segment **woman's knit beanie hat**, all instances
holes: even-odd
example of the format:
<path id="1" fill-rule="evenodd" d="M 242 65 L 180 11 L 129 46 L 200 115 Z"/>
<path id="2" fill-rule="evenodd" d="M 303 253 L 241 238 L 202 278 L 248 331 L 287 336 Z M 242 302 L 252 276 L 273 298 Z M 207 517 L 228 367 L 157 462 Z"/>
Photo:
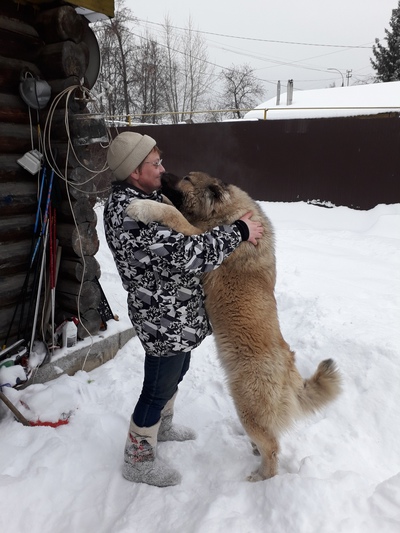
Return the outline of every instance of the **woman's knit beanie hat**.
<path id="1" fill-rule="evenodd" d="M 124 132 L 116 136 L 109 147 L 107 154 L 107 162 L 110 169 L 113 173 L 115 178 L 120 181 L 127 179 L 130 174 L 140 165 L 156 145 L 156 141 L 148 135 L 144 135 L 134 132 Z"/>

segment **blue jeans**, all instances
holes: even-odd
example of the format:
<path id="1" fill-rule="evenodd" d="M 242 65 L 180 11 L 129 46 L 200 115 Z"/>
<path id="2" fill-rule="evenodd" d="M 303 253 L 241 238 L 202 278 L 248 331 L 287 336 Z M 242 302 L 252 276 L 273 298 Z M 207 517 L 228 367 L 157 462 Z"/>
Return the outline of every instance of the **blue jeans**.
<path id="1" fill-rule="evenodd" d="M 162 410 L 168 401 L 173 397 L 177 390 L 179 384 L 189 368 L 190 362 L 191 352 L 183 352 L 167 357 L 159 357 L 151 356 L 146 354 L 144 365 L 144 378 L 142 391 L 133 413 L 132 418 L 135 424 L 140 427 L 151 427 L 159 421 Z"/>

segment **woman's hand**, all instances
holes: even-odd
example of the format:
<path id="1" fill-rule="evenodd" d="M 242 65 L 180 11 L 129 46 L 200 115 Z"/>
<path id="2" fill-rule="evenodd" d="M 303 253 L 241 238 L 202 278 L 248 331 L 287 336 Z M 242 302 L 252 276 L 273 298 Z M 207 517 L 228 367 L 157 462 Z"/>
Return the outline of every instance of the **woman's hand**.
<path id="1" fill-rule="evenodd" d="M 248 241 L 254 245 L 258 245 L 257 240 L 261 238 L 263 234 L 264 230 L 263 226 L 262 226 L 261 222 L 250 220 L 254 212 L 248 212 L 239 219 L 247 224 L 249 231 L 249 236 Z"/>

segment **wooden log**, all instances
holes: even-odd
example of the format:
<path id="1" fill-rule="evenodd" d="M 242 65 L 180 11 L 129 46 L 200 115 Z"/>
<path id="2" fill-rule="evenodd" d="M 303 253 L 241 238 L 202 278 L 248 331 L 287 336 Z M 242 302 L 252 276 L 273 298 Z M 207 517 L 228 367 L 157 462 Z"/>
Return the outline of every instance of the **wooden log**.
<path id="1" fill-rule="evenodd" d="M 76 316 L 78 316 L 78 309 L 81 314 L 86 312 L 88 309 L 93 308 L 97 309 L 100 304 L 101 298 L 101 294 L 97 285 L 90 281 L 85 281 L 81 284 L 70 280 L 59 278 L 56 290 L 56 300 L 60 302 L 63 308 L 71 312 Z M 78 298 L 79 300 L 79 307 L 78 304 Z"/>
<path id="2" fill-rule="evenodd" d="M 23 215 L 0 217 L 0 244 L 5 242 L 27 240 L 32 236 L 33 232 L 35 217 L 33 214 L 24 214 Z"/>
<path id="3" fill-rule="evenodd" d="M 57 152 L 57 161 L 60 169 L 64 170 L 66 166 L 72 168 L 76 168 L 83 165 L 90 168 L 91 160 L 91 152 L 88 146 L 80 146 L 74 147 L 74 151 L 68 150 L 66 143 L 54 142 L 53 147 Z"/>
<path id="4" fill-rule="evenodd" d="M 26 271 L 29 266 L 31 247 L 31 239 L 29 240 L 23 240 L 16 242 L 5 242 L 0 244 L 0 275 L 5 276 L 17 272 Z"/>
<path id="5" fill-rule="evenodd" d="M 77 331 L 77 335 L 79 339 L 83 339 L 91 335 L 97 335 L 103 323 L 100 315 L 97 309 L 89 309 L 82 313 L 81 312 L 80 320 Z"/>
<path id="6" fill-rule="evenodd" d="M 69 201 L 65 200 L 59 205 L 57 212 L 61 215 L 57 218 L 61 222 L 75 223 L 80 224 L 84 222 L 97 222 L 97 216 L 90 202 L 86 198 L 82 198 L 74 201 L 72 201 L 70 205 Z"/>
<path id="7" fill-rule="evenodd" d="M 48 82 L 52 90 L 52 95 L 56 95 L 69 88 L 74 86 L 78 86 L 80 85 L 80 81 L 79 77 L 75 76 L 68 76 L 70 77 L 59 79 L 55 79 L 51 80 Z"/>
<path id="8" fill-rule="evenodd" d="M 0 212 L 3 217 L 22 214 L 29 214 L 35 212 L 37 204 L 37 184 L 33 182 L 2 182 L 0 188 Z"/>
<path id="9" fill-rule="evenodd" d="M 52 96 L 49 102 L 53 102 L 57 95 L 69 88 L 76 87 L 68 97 L 68 110 L 72 112 L 82 112 L 85 108 L 87 104 L 87 99 L 83 97 L 80 79 L 76 76 L 70 76 L 66 78 L 48 81 L 52 91 Z M 64 114 L 67 104 L 67 92 L 63 97 L 57 99 L 57 109 L 62 109 Z"/>
<path id="10" fill-rule="evenodd" d="M 40 52 L 38 62 L 40 68 L 44 76 L 50 79 L 55 79 L 73 76 L 77 76 L 79 79 L 83 77 L 87 68 L 89 59 L 87 49 L 85 43 L 76 44 L 71 41 L 66 41 L 44 46 Z"/>
<path id="11" fill-rule="evenodd" d="M 64 278 L 70 278 L 74 279 L 78 281 L 92 281 L 95 277 L 99 278 L 101 274 L 100 266 L 97 260 L 92 256 L 84 256 L 84 258 L 77 259 L 69 258 L 64 258 L 60 266 L 60 275 Z"/>
<path id="12" fill-rule="evenodd" d="M 0 122 L 29 123 L 29 117 L 27 105 L 23 101 L 20 97 L 15 94 L 10 94 L 0 93 Z"/>
<path id="13" fill-rule="evenodd" d="M 37 181 L 37 175 L 32 175 L 27 172 L 22 166 L 18 164 L 17 160 L 21 158 L 24 155 L 21 153 L 19 154 L 0 154 L 0 184 L 3 182 L 8 182 L 12 181 L 17 182 L 23 182 L 30 178 L 33 181 Z"/>
<path id="14" fill-rule="evenodd" d="M 34 27 L 20 20 L 0 15 L 0 50 L 2 50 L 3 55 L 18 59 L 33 60 L 43 43 Z"/>
<path id="15" fill-rule="evenodd" d="M 0 340 L 2 347 L 5 341 L 10 329 L 10 333 L 9 337 L 7 341 L 7 347 L 17 340 L 21 340 L 17 336 L 20 321 L 24 324 L 26 323 L 29 305 L 28 301 L 24 307 L 24 313 L 22 318 L 21 315 L 21 306 L 17 309 L 17 313 L 15 317 L 13 322 L 12 322 L 15 310 L 15 305 L 9 306 L 0 306 Z M 31 339 L 25 339 L 27 341 Z"/>
<path id="16" fill-rule="evenodd" d="M 19 153 L 23 154 L 26 152 L 31 150 L 31 130 L 29 125 L 16 124 L 10 123 L 0 123 L 0 152 L 4 154 L 9 153 Z M 32 135 L 36 146 L 37 144 L 37 135 L 36 128 L 32 129 Z"/>
<path id="17" fill-rule="evenodd" d="M 91 281 L 84 281 L 82 284 L 79 280 L 67 279 L 60 277 L 57 283 L 56 289 L 58 292 L 75 296 L 78 296 L 83 299 L 87 296 L 97 304 L 90 307 L 97 307 L 100 302 L 101 292 L 97 284 Z"/>
<path id="18" fill-rule="evenodd" d="M 14 275 L 9 274 L 7 277 L 0 276 L 0 283 L 1 305 L 3 306 L 14 305 L 18 303 L 20 299 L 22 286 L 23 287 L 26 275 L 25 273 L 18 273 Z M 28 283 L 28 292 L 27 296 L 30 296 L 31 289 L 33 281 L 33 276 L 31 276 Z"/>
<path id="19" fill-rule="evenodd" d="M 29 61 L 5 57 L 0 54 L 0 85 L 2 92 L 12 91 L 16 92 L 19 86 L 21 73 L 27 71 L 38 77 L 41 77 L 41 73 L 37 65 Z"/>
<path id="20" fill-rule="evenodd" d="M 70 40 L 79 43 L 82 39 L 84 34 L 85 24 L 83 17 L 78 14 L 72 6 L 62 6 L 40 12 L 35 21 L 35 24 L 41 36 L 47 44 Z"/>
<path id="21" fill-rule="evenodd" d="M 32 20 L 32 6 L 26 6 L 21 3 L 11 2 L 6 2 L 2 1 L 4 2 L 0 2 L 0 14 L 7 17 L 24 20 L 28 22 Z"/>
<path id="22" fill-rule="evenodd" d="M 96 223 L 84 222 L 86 223 L 79 224 L 77 227 L 71 224 L 64 224 L 62 223 L 57 225 L 57 236 L 63 249 L 68 253 L 68 251 L 72 251 L 79 257 L 90 255 L 92 256 L 96 254 L 99 248 L 99 241 L 96 229 Z"/>
<path id="23" fill-rule="evenodd" d="M 80 85 L 80 82 L 78 76 L 70 76 L 67 78 L 62 78 L 59 80 L 48 80 L 48 84 L 49 84 L 51 88 L 51 92 L 54 96 L 60 93 L 66 89 L 75 85 Z"/>
<path id="24" fill-rule="evenodd" d="M 78 325 L 77 335 L 79 339 L 83 339 L 91 335 L 97 335 L 103 324 L 100 314 L 97 309 L 89 308 L 83 312 L 81 311 L 79 318 L 80 318 Z M 63 309 L 59 307 L 56 312 L 56 324 L 62 324 L 66 320 L 70 319 L 77 316 L 77 311 L 72 312 L 66 309 Z"/>
<path id="25" fill-rule="evenodd" d="M 94 181 L 94 174 L 81 167 L 75 167 L 77 168 L 70 169 L 68 177 L 68 189 L 71 197 L 77 200 L 84 199 L 89 202 L 92 207 L 95 205 L 97 197 L 97 193 Z M 67 196 L 66 187 L 67 185 L 65 181 L 62 181 L 61 188 L 64 196 Z"/>

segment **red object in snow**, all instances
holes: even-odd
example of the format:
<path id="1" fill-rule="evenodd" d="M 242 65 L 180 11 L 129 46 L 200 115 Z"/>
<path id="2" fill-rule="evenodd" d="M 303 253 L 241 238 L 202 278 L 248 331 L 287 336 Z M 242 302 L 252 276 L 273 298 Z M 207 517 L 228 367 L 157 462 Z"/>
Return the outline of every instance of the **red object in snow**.
<path id="1" fill-rule="evenodd" d="M 35 421 L 29 421 L 30 426 L 46 426 L 53 427 L 53 428 L 68 424 L 70 419 L 66 418 L 68 419 L 61 419 L 56 422 L 48 422 L 39 420 Z"/>

